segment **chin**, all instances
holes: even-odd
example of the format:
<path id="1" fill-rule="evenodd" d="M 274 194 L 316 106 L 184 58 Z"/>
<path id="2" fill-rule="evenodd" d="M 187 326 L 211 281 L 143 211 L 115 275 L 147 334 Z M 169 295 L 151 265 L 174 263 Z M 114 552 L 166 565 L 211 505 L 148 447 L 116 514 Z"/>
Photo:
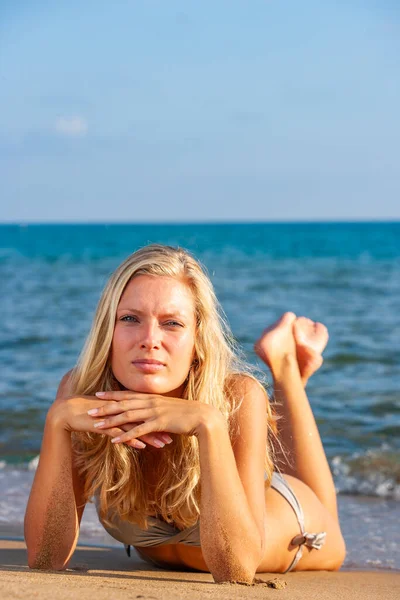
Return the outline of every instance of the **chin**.
<path id="1" fill-rule="evenodd" d="M 174 386 L 167 382 L 163 382 L 154 380 L 152 381 L 150 377 L 146 380 L 135 378 L 128 378 L 123 380 L 120 379 L 119 382 L 124 388 L 133 392 L 140 393 L 148 394 L 165 395 L 175 395 L 171 392 L 182 389 L 182 385 Z"/>

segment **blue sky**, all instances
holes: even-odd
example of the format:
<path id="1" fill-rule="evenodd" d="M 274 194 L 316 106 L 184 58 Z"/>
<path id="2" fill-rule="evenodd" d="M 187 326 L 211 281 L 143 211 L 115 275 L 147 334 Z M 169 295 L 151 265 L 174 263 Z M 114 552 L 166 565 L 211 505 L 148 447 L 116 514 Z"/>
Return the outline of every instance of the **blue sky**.
<path id="1" fill-rule="evenodd" d="M 400 5 L 393 0 L 326 1 L 242 0 L 141 0 L 36 2 L 3 0 L 0 5 L 0 222 L 266 221 L 400 219 Z"/>

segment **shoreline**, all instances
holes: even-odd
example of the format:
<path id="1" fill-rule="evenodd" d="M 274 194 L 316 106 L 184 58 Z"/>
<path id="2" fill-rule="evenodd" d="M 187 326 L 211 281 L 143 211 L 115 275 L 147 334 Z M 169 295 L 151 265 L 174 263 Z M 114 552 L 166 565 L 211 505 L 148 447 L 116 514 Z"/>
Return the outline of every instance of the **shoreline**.
<path id="1" fill-rule="evenodd" d="M 399 505 L 398 501 L 381 499 L 361 496 L 338 495 L 340 520 L 347 547 L 347 554 L 343 569 L 348 570 L 358 570 L 380 572 L 385 569 L 391 572 L 400 571 L 400 533 L 398 525 Z M 23 541 L 23 520 L 29 489 L 21 489 L 17 477 L 13 489 L 18 491 L 6 497 L 6 502 L 0 503 L 0 538 L 6 538 L 17 541 Z M 95 507 L 89 502 L 85 509 L 80 527 L 79 544 L 101 547 L 120 548 L 121 544 L 107 533 L 99 522 Z M 364 532 L 360 539 L 360 530 Z"/>
<path id="2" fill-rule="evenodd" d="M 400 569 L 393 567 L 386 566 L 382 567 L 376 566 L 374 567 L 362 565 L 358 567 L 353 567 L 347 566 L 341 567 L 338 573 L 346 572 L 347 573 L 387 573 L 400 574 Z M 118 542 L 114 544 L 98 543 L 92 541 L 78 540 L 75 552 L 79 549 L 100 550 L 105 550 L 121 552 L 125 556 L 125 551 L 122 544 Z M 0 553 L 3 547 L 2 543 L 22 543 L 25 547 L 25 541 L 23 537 L 17 536 L 7 536 L 0 534 Z M 132 546 L 131 548 L 131 554 L 134 554 L 134 559 L 143 562 L 147 569 L 150 565 L 141 559 Z M 274 574 L 279 577 L 284 575 Z M 0 563 L 0 571 L 2 566 Z"/>
<path id="3" fill-rule="evenodd" d="M 212 596 L 213 600 L 226 600 L 244 598 L 258 599 L 278 596 L 288 600 L 298 600 L 303 597 L 312 600 L 337 600 L 345 597 L 354 600 L 394 600 L 400 597 L 400 572 L 361 570 L 345 570 L 337 572 L 320 571 L 316 572 L 298 572 L 283 574 L 257 574 L 258 583 L 248 586 L 233 583 L 215 584 L 210 574 L 193 571 L 168 571 L 151 566 L 140 559 L 136 553 L 129 558 L 121 548 L 79 544 L 66 571 L 41 571 L 29 569 L 26 562 L 26 547 L 24 542 L 0 539 L 0 596 L 12 600 L 21 600 L 30 597 L 39 597 L 44 600 L 69 600 L 78 596 L 80 600 L 111 600 L 124 600 L 131 598 L 166 600 L 184 599 L 197 600 Z M 280 589 L 273 589 L 266 584 L 277 579 L 278 585 L 285 586 Z"/>

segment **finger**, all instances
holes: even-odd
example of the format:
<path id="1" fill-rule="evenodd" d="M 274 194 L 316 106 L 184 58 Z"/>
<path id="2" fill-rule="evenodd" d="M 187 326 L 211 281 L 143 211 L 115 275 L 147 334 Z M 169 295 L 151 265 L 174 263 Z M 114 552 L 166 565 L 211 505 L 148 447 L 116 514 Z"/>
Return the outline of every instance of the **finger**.
<path id="1" fill-rule="evenodd" d="M 118 427 L 123 424 L 128 423 L 133 423 L 138 424 L 146 420 L 155 416 L 154 410 L 150 409 L 144 409 L 140 410 L 131 410 L 118 414 L 114 416 L 109 416 L 106 418 L 101 418 L 93 423 L 96 429 L 102 429 L 114 427 Z"/>
<path id="2" fill-rule="evenodd" d="M 169 444 L 173 441 L 171 437 L 167 434 L 158 433 L 156 434 L 150 433 L 141 436 L 139 439 L 147 444 L 157 448 L 161 448 Z"/>
<path id="3" fill-rule="evenodd" d="M 157 448 L 163 447 L 167 444 L 174 442 L 171 436 L 164 432 L 159 433 L 155 434 L 152 433 L 141 436 L 140 440 L 147 444 Z M 121 428 L 124 432 L 131 430 L 135 423 L 127 423 L 122 425 L 121 424 Z"/>
<path id="4" fill-rule="evenodd" d="M 173 442 L 172 438 L 167 434 L 162 432 L 159 434 L 149 434 L 142 436 L 140 440 L 133 439 L 127 444 L 136 448 L 141 449 L 145 448 L 147 444 L 154 446 L 152 447 L 161 448 L 168 444 Z M 101 433 L 105 434 L 111 437 L 115 437 L 123 434 L 126 430 L 121 428 L 115 427 L 110 428 L 101 430 Z M 132 428 L 132 424 L 127 424 L 122 427 L 127 427 L 129 432 Z"/>
<path id="5" fill-rule="evenodd" d="M 110 400 L 121 401 L 127 399 L 131 399 L 137 397 L 144 397 L 149 395 L 147 394 L 138 393 L 128 390 L 124 390 L 122 391 L 100 391 L 95 394 L 97 397 L 106 399 Z"/>
<path id="6" fill-rule="evenodd" d="M 100 431 L 99 431 L 95 429 L 94 432 L 95 433 L 104 434 L 108 436 L 113 437 L 123 434 L 124 432 L 125 431 L 120 428 L 116 427 L 112 427 L 112 428 L 107 429 Z"/>
<path id="7" fill-rule="evenodd" d="M 154 405 L 154 400 L 149 399 L 133 400 L 132 399 L 119 402 L 110 400 L 105 404 L 87 411 L 87 415 L 94 417 L 102 417 L 107 415 L 118 414 L 129 410 L 136 409 L 145 408 Z"/>
<path id="8" fill-rule="evenodd" d="M 112 429 L 103 430 L 99 433 L 105 434 L 112 438 L 116 435 L 118 436 L 124 433 L 124 431 L 118 428 L 110 428 Z M 137 439 L 130 440 L 127 444 L 135 448 L 140 449 L 144 449 L 147 445 L 141 441 Z"/>
<path id="9" fill-rule="evenodd" d="M 163 430 L 157 426 L 157 419 L 153 420 L 149 420 L 141 424 L 136 426 L 129 431 L 117 436 L 111 440 L 114 443 L 122 443 L 136 439 L 150 433 L 159 431 Z"/>

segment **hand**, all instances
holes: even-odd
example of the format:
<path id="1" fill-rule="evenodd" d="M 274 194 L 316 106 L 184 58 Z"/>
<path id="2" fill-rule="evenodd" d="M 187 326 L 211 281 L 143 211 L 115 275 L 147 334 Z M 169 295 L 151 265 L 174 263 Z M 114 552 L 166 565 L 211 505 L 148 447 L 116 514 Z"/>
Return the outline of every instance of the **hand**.
<path id="1" fill-rule="evenodd" d="M 116 443 L 124 442 L 126 443 L 154 432 L 166 432 L 184 435 L 197 435 L 201 426 L 209 422 L 214 418 L 222 418 L 218 410 L 206 404 L 189 400 L 149 394 L 145 394 L 128 391 L 117 391 L 113 392 L 98 392 L 96 396 L 108 401 L 100 407 L 93 409 L 87 412 L 95 420 L 93 425 L 98 432 L 134 423 L 136 425 L 112 440 Z"/>
<path id="2" fill-rule="evenodd" d="M 100 433 L 94 426 L 93 420 L 88 414 L 88 410 L 102 406 L 105 402 L 94 396 L 83 396 L 77 396 L 61 397 L 57 398 L 50 408 L 48 414 L 48 418 L 68 431 L 75 431 L 95 433 Z M 148 444 L 157 448 L 160 448 L 173 441 L 169 435 L 162 432 L 156 434 L 150 433 L 132 441 L 128 445 L 142 450 Z M 101 433 L 114 437 L 123 434 L 126 428 L 131 429 L 133 424 L 126 424 L 120 427 L 115 427 L 102 429 Z"/>

